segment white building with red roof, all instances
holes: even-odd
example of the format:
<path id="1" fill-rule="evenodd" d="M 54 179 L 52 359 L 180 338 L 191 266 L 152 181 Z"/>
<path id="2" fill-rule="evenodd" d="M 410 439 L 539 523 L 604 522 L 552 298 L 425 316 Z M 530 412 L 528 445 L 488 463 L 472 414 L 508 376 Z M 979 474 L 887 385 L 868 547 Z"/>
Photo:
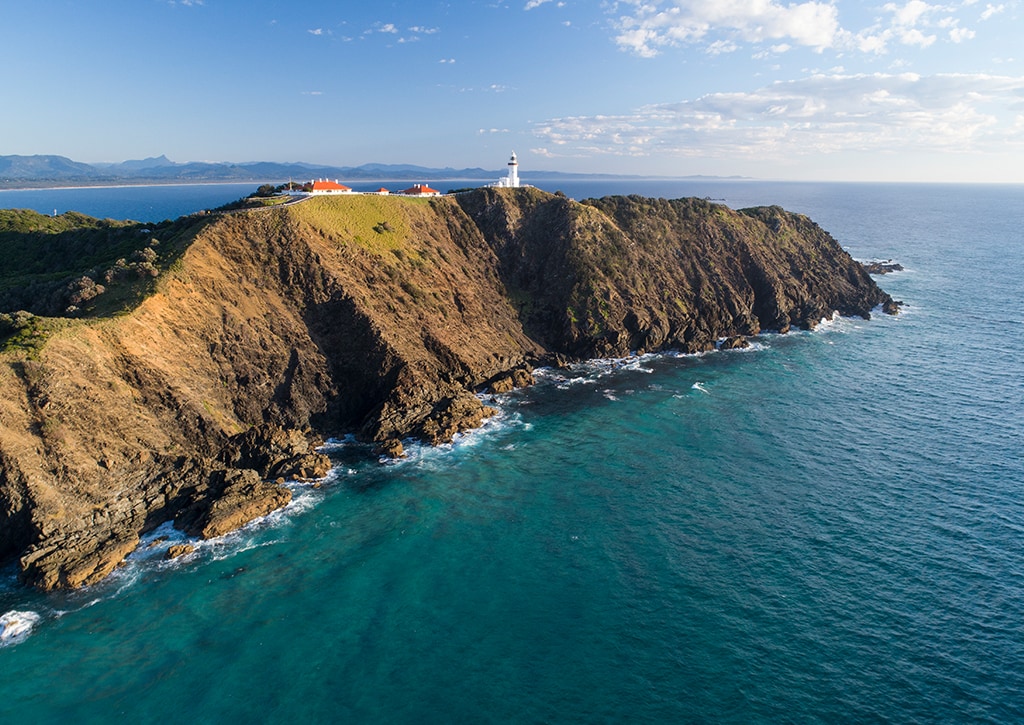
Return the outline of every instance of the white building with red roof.
<path id="1" fill-rule="evenodd" d="M 409 196 L 440 196 L 441 192 L 424 184 L 416 184 L 411 187 L 402 191 L 401 194 Z"/>
<path id="2" fill-rule="evenodd" d="M 345 194 L 354 193 L 351 188 L 340 183 L 336 180 L 333 181 L 324 179 L 320 179 L 312 182 L 311 194 Z"/>

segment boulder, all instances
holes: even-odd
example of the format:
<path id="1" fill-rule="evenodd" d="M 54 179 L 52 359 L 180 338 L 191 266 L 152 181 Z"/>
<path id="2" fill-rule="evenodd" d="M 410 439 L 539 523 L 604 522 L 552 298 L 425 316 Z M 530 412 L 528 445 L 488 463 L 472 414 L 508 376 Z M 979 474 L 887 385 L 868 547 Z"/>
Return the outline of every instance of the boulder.
<path id="1" fill-rule="evenodd" d="M 286 505 L 292 499 L 292 491 L 275 483 L 264 481 L 254 469 L 220 469 L 211 473 L 209 485 L 203 491 L 198 491 L 192 503 L 179 512 L 175 520 L 175 526 L 189 535 L 207 539 L 221 536 Z"/>
<path id="2" fill-rule="evenodd" d="M 77 588 L 99 582 L 114 570 L 139 545 L 139 537 L 131 532 L 105 532 L 84 532 L 82 536 L 66 540 L 56 545 L 51 543 L 40 547 L 31 547 L 21 559 L 22 581 L 46 591 L 62 588 Z"/>
<path id="3" fill-rule="evenodd" d="M 170 560 L 193 553 L 196 548 L 191 544 L 185 543 L 183 544 L 178 544 L 170 546 L 167 551 L 164 558 Z"/>
<path id="4" fill-rule="evenodd" d="M 491 393 L 498 394 L 506 393 L 517 388 L 527 387 L 533 385 L 536 381 L 529 366 L 523 366 L 500 374 L 491 379 L 487 384 L 486 387 Z"/>
<path id="5" fill-rule="evenodd" d="M 403 444 L 398 439 L 392 438 L 381 442 L 375 447 L 374 451 L 375 455 L 382 456 L 394 459 L 401 458 L 405 456 Z"/>
<path id="6" fill-rule="evenodd" d="M 860 263 L 869 274 L 874 274 L 883 275 L 892 272 L 904 271 L 904 267 L 900 264 L 889 260 L 884 262 L 880 261 L 864 262 Z"/>
<path id="7" fill-rule="evenodd" d="M 231 438 L 222 449 L 218 458 L 222 463 L 233 468 L 254 469 L 263 478 L 272 479 L 280 477 L 306 479 L 321 478 L 327 475 L 332 465 L 328 456 L 315 450 L 321 444 L 320 440 L 301 431 L 293 429 L 285 429 L 269 424 L 263 424 Z"/>
<path id="8" fill-rule="evenodd" d="M 721 350 L 728 350 L 749 348 L 750 344 L 744 336 L 729 336 L 720 343 L 719 348 Z"/>

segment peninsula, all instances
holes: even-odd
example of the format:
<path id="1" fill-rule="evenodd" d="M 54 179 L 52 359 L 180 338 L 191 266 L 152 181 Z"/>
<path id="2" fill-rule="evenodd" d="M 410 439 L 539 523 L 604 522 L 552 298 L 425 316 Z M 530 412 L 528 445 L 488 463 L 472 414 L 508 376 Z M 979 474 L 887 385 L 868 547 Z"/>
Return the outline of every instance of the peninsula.
<path id="1" fill-rule="evenodd" d="M 195 536 L 216 537 L 286 503 L 292 494 L 281 483 L 290 477 L 317 478 L 331 465 L 316 447 L 327 436 L 351 433 L 396 457 L 409 437 L 438 445 L 493 413 L 476 394 L 531 384 L 533 366 L 670 349 L 696 353 L 767 331 L 811 328 L 834 312 L 867 317 L 879 305 L 892 314 L 898 306 L 830 235 L 806 217 L 773 206 L 738 211 L 704 200 L 613 197 L 580 201 L 525 187 L 480 189 L 430 198 L 366 195 L 315 195 L 299 203 L 188 217 L 154 226 L 98 220 L 71 213 L 53 218 L 23 211 L 0 211 L 0 248 L 6 261 L 0 285 L 0 557 L 17 557 L 24 582 L 45 589 L 85 586 L 106 576 L 137 546 L 142 534 L 169 520 Z"/>

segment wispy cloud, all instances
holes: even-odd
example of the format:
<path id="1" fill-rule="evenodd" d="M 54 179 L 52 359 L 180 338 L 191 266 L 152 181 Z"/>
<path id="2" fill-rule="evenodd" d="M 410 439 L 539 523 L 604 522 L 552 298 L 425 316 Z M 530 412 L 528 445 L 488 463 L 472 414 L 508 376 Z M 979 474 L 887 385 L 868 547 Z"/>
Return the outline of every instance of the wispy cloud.
<path id="1" fill-rule="evenodd" d="M 319 36 L 323 35 L 325 31 L 321 28 L 317 28 L 313 29 L 308 29 L 307 32 L 312 35 Z"/>
<path id="2" fill-rule="evenodd" d="M 992 17 L 1005 11 L 1006 5 L 1002 4 L 995 6 L 991 4 L 987 4 L 985 10 L 981 14 L 979 19 L 983 21 L 988 20 Z"/>
<path id="3" fill-rule="evenodd" d="M 528 11 L 536 8 L 540 6 L 553 1 L 554 0 L 528 0 L 523 8 Z M 557 2 L 557 7 L 564 7 L 565 3 L 560 1 Z"/>
<path id="4" fill-rule="evenodd" d="M 503 93 L 512 90 L 510 87 L 502 84 L 490 84 L 489 86 L 479 87 L 462 87 L 457 90 L 461 93 L 476 93 L 480 92 L 491 93 Z"/>
<path id="5" fill-rule="evenodd" d="M 767 159 L 851 151 L 920 151 L 979 152 L 1024 148 L 1024 134 L 1015 121 L 1022 115 L 1024 77 L 965 75 L 870 74 L 866 75 L 817 75 L 798 80 L 776 83 L 749 93 L 716 93 L 683 102 L 645 106 L 630 115 L 565 117 L 537 124 L 533 133 L 545 143 L 544 152 L 553 156 L 605 155 L 610 156 L 742 157 Z"/>

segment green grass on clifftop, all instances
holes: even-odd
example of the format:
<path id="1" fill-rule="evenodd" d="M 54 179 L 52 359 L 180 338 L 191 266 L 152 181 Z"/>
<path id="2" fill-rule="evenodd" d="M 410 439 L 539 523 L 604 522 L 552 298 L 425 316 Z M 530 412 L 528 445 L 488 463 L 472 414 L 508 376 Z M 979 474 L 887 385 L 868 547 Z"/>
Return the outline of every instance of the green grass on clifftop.
<path id="1" fill-rule="evenodd" d="M 291 212 L 314 228 L 324 236 L 340 242 L 354 244 L 378 256 L 406 248 L 413 230 L 410 218 L 410 210 L 429 207 L 431 200 L 370 195 L 354 195 L 330 197 L 314 197 L 291 208 Z"/>

